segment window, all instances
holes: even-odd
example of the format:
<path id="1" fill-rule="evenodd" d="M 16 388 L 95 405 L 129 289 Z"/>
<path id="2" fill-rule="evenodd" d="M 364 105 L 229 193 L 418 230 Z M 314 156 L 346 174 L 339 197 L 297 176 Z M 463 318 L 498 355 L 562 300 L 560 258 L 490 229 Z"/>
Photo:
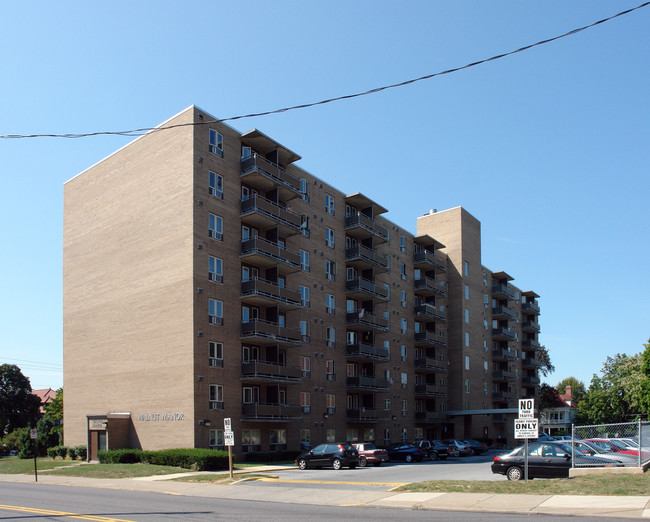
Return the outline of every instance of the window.
<path id="1" fill-rule="evenodd" d="M 255 307 L 246 306 L 242 306 L 242 322 L 247 323 L 259 319 L 259 309 Z"/>
<path id="2" fill-rule="evenodd" d="M 308 252 L 304 250 L 300 250 L 300 256 L 301 270 L 308 272 L 310 271 L 310 259 L 309 252 Z"/>
<path id="3" fill-rule="evenodd" d="M 308 392 L 300 392 L 300 404 L 302 408 L 303 413 L 309 413 L 310 411 L 310 393 Z"/>
<path id="4" fill-rule="evenodd" d="M 307 179 L 300 179 L 300 191 L 302 199 L 306 201 L 309 201 L 308 185 Z"/>
<path id="5" fill-rule="evenodd" d="M 251 157 L 252 153 L 252 151 L 251 147 L 247 146 L 242 146 L 241 149 L 241 158 L 244 159 Z"/>
<path id="6" fill-rule="evenodd" d="M 209 445 L 211 449 L 218 449 L 224 447 L 224 440 L 223 429 L 214 429 L 209 431 Z"/>
<path id="7" fill-rule="evenodd" d="M 385 398 L 384 401 L 384 410 L 386 411 L 390 411 L 391 409 L 391 401 L 389 398 Z"/>
<path id="8" fill-rule="evenodd" d="M 463 261 L 463 275 L 465 276 L 469 276 L 469 262 L 467 261 Z"/>
<path id="9" fill-rule="evenodd" d="M 485 317 L 483 320 L 483 322 L 484 330 L 488 330 L 488 321 Z"/>
<path id="10" fill-rule="evenodd" d="M 406 246 L 406 237 L 404 236 L 400 236 L 400 251 L 404 253 L 408 252 L 407 251 Z"/>
<path id="11" fill-rule="evenodd" d="M 223 281 L 223 263 L 221 259 L 209 255 L 209 280 L 212 281 L 222 283 Z"/>
<path id="12" fill-rule="evenodd" d="M 403 280 L 407 280 L 406 264 L 402 263 L 400 263 L 400 271 L 401 279 Z"/>
<path id="13" fill-rule="evenodd" d="M 223 344 L 219 342 L 209 341 L 209 366 L 218 367 L 223 367 Z"/>
<path id="14" fill-rule="evenodd" d="M 408 378 L 408 374 L 405 372 L 401 372 L 401 373 L 400 379 L 401 387 L 405 389 L 407 388 Z"/>
<path id="15" fill-rule="evenodd" d="M 218 198 L 223 199 L 223 178 L 221 175 L 211 171 L 209 171 L 209 194 Z"/>
<path id="16" fill-rule="evenodd" d="M 336 438 L 336 433 L 335 429 L 331 428 L 327 428 L 329 429 L 326 429 L 326 442 L 335 442 Z"/>
<path id="17" fill-rule="evenodd" d="M 223 158 L 223 137 L 220 133 L 213 129 L 209 129 L 209 150 L 210 152 Z"/>
<path id="18" fill-rule="evenodd" d="M 483 283 L 486 288 L 488 286 L 488 282 L 487 275 L 486 273 L 483 273 Z"/>
<path id="19" fill-rule="evenodd" d="M 333 360 L 327 360 L 326 363 L 326 372 L 327 380 L 330 381 L 335 381 L 335 361 Z"/>
<path id="20" fill-rule="evenodd" d="M 407 405 L 408 404 L 406 399 L 403 399 L 401 402 L 401 411 L 402 415 L 406 415 L 407 413 L 408 408 Z"/>
<path id="21" fill-rule="evenodd" d="M 209 213 L 209 237 L 219 240 L 223 240 L 223 219 L 219 216 Z"/>
<path id="22" fill-rule="evenodd" d="M 334 295 L 330 294 L 326 294 L 326 312 L 329 314 L 335 314 L 335 299 Z"/>
<path id="23" fill-rule="evenodd" d="M 375 432 L 374 428 L 366 428 L 368 429 L 364 429 L 364 441 L 374 441 L 375 439 Z"/>
<path id="24" fill-rule="evenodd" d="M 301 356 L 300 359 L 301 368 L 302 376 L 308 378 L 311 376 L 310 365 L 310 358 L 306 356 Z"/>
<path id="25" fill-rule="evenodd" d="M 326 410 L 328 414 L 334 414 L 336 409 L 335 400 L 335 394 L 326 394 L 326 398 L 325 396 L 326 402 Z"/>
<path id="26" fill-rule="evenodd" d="M 310 230 L 309 219 L 306 215 L 301 215 L 301 220 L 300 231 L 302 235 L 306 237 L 310 237 Z"/>
<path id="27" fill-rule="evenodd" d="M 464 359 L 465 365 L 465 370 L 469 370 L 470 358 L 468 355 L 465 355 Z"/>
<path id="28" fill-rule="evenodd" d="M 259 233 L 258 229 L 255 228 L 242 225 L 241 229 L 242 241 L 246 241 L 250 239 L 258 237 Z"/>
<path id="29" fill-rule="evenodd" d="M 464 313 L 464 317 L 465 323 L 469 323 L 470 321 L 469 319 L 470 313 L 469 309 L 465 308 Z"/>
<path id="30" fill-rule="evenodd" d="M 300 286 L 301 305 L 305 307 L 310 307 L 310 291 L 309 287 L 301 285 Z"/>
<path id="31" fill-rule="evenodd" d="M 468 347 L 470 346 L 470 337 L 469 332 L 465 332 L 464 336 L 465 342 L 465 346 Z"/>
<path id="32" fill-rule="evenodd" d="M 334 327 L 330 327 L 332 326 L 326 328 L 326 343 L 327 347 L 331 347 L 331 348 L 335 347 L 335 331 Z"/>
<path id="33" fill-rule="evenodd" d="M 335 213 L 334 208 L 334 197 L 328 194 L 325 194 L 325 206 L 326 212 L 332 215 L 336 214 Z"/>
<path id="34" fill-rule="evenodd" d="M 358 429 L 352 428 L 348 428 L 347 431 L 347 438 L 346 440 L 351 442 L 354 443 L 359 442 L 358 431 Z"/>
<path id="35" fill-rule="evenodd" d="M 470 392 L 470 381 L 471 380 L 467 379 L 465 381 L 465 393 L 469 394 Z"/>
<path id="36" fill-rule="evenodd" d="M 242 346 L 242 362 L 247 363 L 251 361 L 259 361 L 259 348 L 256 346 Z"/>
<path id="37" fill-rule="evenodd" d="M 209 322 L 212 324 L 223 325 L 223 302 L 218 300 L 209 299 Z"/>
<path id="38" fill-rule="evenodd" d="M 464 288 L 464 296 L 466 300 L 469 300 L 469 285 L 465 285 Z"/>
<path id="39" fill-rule="evenodd" d="M 328 227 L 326 227 L 326 245 L 332 248 L 334 248 L 335 243 L 334 236 L 334 230 Z"/>
<path id="40" fill-rule="evenodd" d="M 286 429 L 269 429 L 269 440 L 271 447 L 272 451 L 280 449 L 284 449 L 286 446 Z"/>
<path id="41" fill-rule="evenodd" d="M 310 340 L 310 324 L 309 322 L 305 320 L 301 320 L 300 322 L 300 326 L 301 338 L 302 342 L 309 342 Z"/>
<path id="42" fill-rule="evenodd" d="M 407 346 L 403 345 L 401 345 L 400 352 L 402 361 L 407 361 Z"/>
<path id="43" fill-rule="evenodd" d="M 308 428 L 301 428 L 300 431 L 300 438 L 301 448 L 303 449 L 307 449 L 310 445 L 310 429 Z"/>
<path id="44" fill-rule="evenodd" d="M 486 293 L 484 296 L 484 307 L 487 308 L 489 307 L 489 297 Z"/>
<path id="45" fill-rule="evenodd" d="M 333 281 L 335 280 L 336 268 L 336 263 L 332 261 L 328 260 L 326 260 L 325 268 L 326 274 L 326 279 Z"/>
<path id="46" fill-rule="evenodd" d="M 223 386 L 219 385 L 211 384 L 209 388 L 209 410 L 224 410 Z"/>
<path id="47" fill-rule="evenodd" d="M 407 308 L 407 295 L 406 291 L 402 290 L 400 293 L 400 298 L 401 306 L 405 308 Z"/>
<path id="48" fill-rule="evenodd" d="M 390 356 L 390 341 L 388 340 L 384 340 L 383 344 L 384 348 L 389 356 Z"/>
<path id="49" fill-rule="evenodd" d="M 242 391 L 243 393 L 243 398 L 242 402 L 245 404 L 253 404 L 259 403 L 259 387 L 243 387 Z"/>
<path id="50" fill-rule="evenodd" d="M 401 329 L 401 334 L 406 334 L 407 332 L 407 321 L 405 318 L 401 318 L 401 324 L 400 331 Z"/>
<path id="51" fill-rule="evenodd" d="M 484 361 L 484 373 L 487 374 L 488 372 L 488 362 L 486 361 Z"/>
<path id="52" fill-rule="evenodd" d="M 242 437 L 242 445 L 244 451 L 256 451 L 261 444 L 261 429 L 244 429 L 241 431 Z"/>

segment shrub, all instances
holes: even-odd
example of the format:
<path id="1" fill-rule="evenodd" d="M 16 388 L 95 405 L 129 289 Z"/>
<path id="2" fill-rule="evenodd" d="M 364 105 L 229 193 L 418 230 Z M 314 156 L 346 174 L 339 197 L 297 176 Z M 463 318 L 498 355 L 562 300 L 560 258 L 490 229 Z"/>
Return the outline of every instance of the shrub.
<path id="1" fill-rule="evenodd" d="M 188 448 L 186 449 L 173 449 L 143 452 L 143 460 L 151 464 L 158 465 L 176 466 L 188 469 L 195 469 L 199 471 L 208 471 L 229 469 L 228 452 L 215 450 L 196 448 Z"/>
<path id="2" fill-rule="evenodd" d="M 20 434 L 28 428 L 19 428 L 7 434 L 0 439 L 0 447 L 3 451 L 18 450 L 20 447 L 19 442 Z"/>
<path id="3" fill-rule="evenodd" d="M 142 462 L 142 450 L 132 449 L 116 449 L 114 450 L 106 450 L 98 451 L 98 459 L 100 463 L 104 464 L 127 463 L 133 463 Z"/>
<path id="4" fill-rule="evenodd" d="M 68 452 L 68 448 L 64 446 L 58 446 L 57 445 L 56 450 L 57 455 L 64 459 L 66 458 Z"/>
<path id="5" fill-rule="evenodd" d="M 85 460 L 87 459 L 87 447 L 83 445 L 78 446 L 74 447 L 74 449 L 77 455 L 80 459 Z"/>
<path id="6" fill-rule="evenodd" d="M 57 447 L 52 447 L 47 449 L 47 454 L 49 458 L 55 459 L 58 454 L 57 451 Z"/>
<path id="7" fill-rule="evenodd" d="M 71 460 L 75 460 L 77 458 L 77 454 L 76 449 L 77 448 L 71 447 L 67 449 L 68 455 L 69 456 Z"/>

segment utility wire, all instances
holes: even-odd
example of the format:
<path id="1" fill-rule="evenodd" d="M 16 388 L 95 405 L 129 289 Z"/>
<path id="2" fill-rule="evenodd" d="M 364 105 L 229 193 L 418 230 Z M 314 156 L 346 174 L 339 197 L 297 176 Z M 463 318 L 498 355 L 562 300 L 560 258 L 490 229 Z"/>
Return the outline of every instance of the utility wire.
<path id="1" fill-rule="evenodd" d="M 273 110 L 230 117 L 204 122 L 195 122 L 158 127 L 150 127 L 121 131 L 105 131 L 75 134 L 31 134 L 27 135 L 13 134 L 0 135 L 1 139 L 34 138 L 48 137 L 59 138 L 80 138 L 103 135 L 134 136 L 140 136 L 150 132 L 155 132 L 180 127 L 212 124 L 216 122 L 223 122 L 276 114 L 299 109 L 303 109 L 335 102 L 373 94 L 390 89 L 401 87 L 421 81 L 471 68 L 488 62 L 498 60 L 578 33 L 650 5 L 649 1 L 629 9 L 582 27 L 570 31 L 563 34 L 533 43 L 512 51 L 454 68 L 434 73 L 397 83 L 375 88 L 365 91 L 309 103 L 291 106 Z"/>

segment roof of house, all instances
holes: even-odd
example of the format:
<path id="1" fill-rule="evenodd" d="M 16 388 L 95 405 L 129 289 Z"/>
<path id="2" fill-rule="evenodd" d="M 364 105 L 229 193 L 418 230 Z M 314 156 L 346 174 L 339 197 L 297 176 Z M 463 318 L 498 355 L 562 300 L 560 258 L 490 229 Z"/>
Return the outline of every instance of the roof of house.
<path id="1" fill-rule="evenodd" d="M 32 390 L 32 394 L 38 396 L 41 402 L 40 413 L 44 413 L 43 406 L 49 403 L 53 399 L 55 398 L 57 394 L 56 391 L 51 388 L 46 389 Z"/>

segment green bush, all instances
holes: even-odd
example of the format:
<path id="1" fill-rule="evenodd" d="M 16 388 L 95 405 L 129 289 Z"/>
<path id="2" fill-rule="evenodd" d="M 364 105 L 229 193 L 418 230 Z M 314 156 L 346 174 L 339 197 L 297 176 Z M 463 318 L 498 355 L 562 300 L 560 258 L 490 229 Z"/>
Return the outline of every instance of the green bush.
<path id="1" fill-rule="evenodd" d="M 142 450 L 132 449 L 116 449 L 114 450 L 105 450 L 99 451 L 97 456 L 100 463 L 105 464 L 128 463 L 135 463 L 142 462 Z"/>
<path id="2" fill-rule="evenodd" d="M 81 445 L 74 447 L 77 456 L 82 460 L 86 460 L 87 458 L 87 447 L 84 445 Z"/>
<path id="3" fill-rule="evenodd" d="M 57 447 L 52 447 L 47 449 L 47 455 L 49 458 L 56 459 L 56 457 L 58 454 L 57 449 L 59 448 Z"/>
<path id="4" fill-rule="evenodd" d="M 71 460 L 75 460 L 77 457 L 77 453 L 76 448 L 72 447 L 68 448 L 67 449 L 67 453 Z"/>
<path id="5" fill-rule="evenodd" d="M 65 459 L 68 453 L 68 448 L 64 446 L 58 446 L 57 445 L 56 450 L 57 455 L 63 459 Z"/>
<path id="6" fill-rule="evenodd" d="M 269 452 L 255 452 L 247 453 L 245 457 L 245 462 L 275 462 L 282 461 L 293 460 L 302 452 L 293 450 L 281 450 L 283 451 Z"/>
<path id="7" fill-rule="evenodd" d="M 2 451 L 19 450 L 20 447 L 19 440 L 21 433 L 29 428 L 19 428 L 7 434 L 0 439 L 0 447 Z"/>
<path id="8" fill-rule="evenodd" d="M 196 448 L 190 448 L 184 449 L 173 449 L 143 452 L 143 461 L 155 465 L 159 465 L 174 466 L 201 471 L 224 470 L 229 468 L 228 453 L 224 451 Z"/>

